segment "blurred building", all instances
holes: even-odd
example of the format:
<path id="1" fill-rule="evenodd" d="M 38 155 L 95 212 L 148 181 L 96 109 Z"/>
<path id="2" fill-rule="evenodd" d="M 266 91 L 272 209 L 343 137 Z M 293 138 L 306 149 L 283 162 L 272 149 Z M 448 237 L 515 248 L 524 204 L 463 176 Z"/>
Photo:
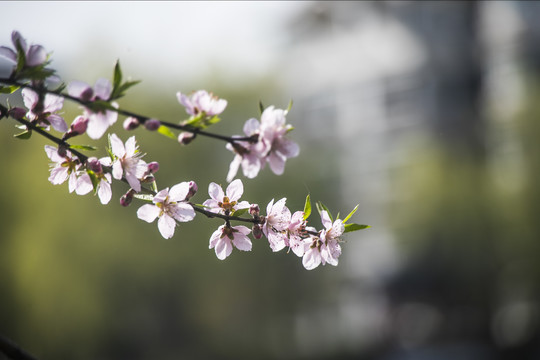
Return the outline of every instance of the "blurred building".
<path id="1" fill-rule="evenodd" d="M 394 192 L 392 178 L 395 171 L 412 166 L 411 151 L 429 151 L 429 144 L 440 143 L 457 157 L 469 158 L 483 166 L 491 164 L 500 152 L 513 151 L 512 138 L 507 135 L 508 120 L 515 114 L 523 100 L 522 58 L 524 53 L 538 63 L 538 45 L 532 39 L 538 39 L 540 6 L 533 2 L 468 2 L 379 1 L 375 2 L 312 2 L 290 25 L 291 41 L 287 44 L 283 80 L 294 95 L 296 120 L 314 143 L 324 139 L 328 150 L 339 154 L 336 178 L 346 210 L 361 202 L 360 209 L 355 218 L 370 224 L 373 228 L 346 242 L 343 257 L 344 274 L 336 301 L 320 311 L 299 314 L 297 331 L 300 345 L 304 339 L 306 354 L 320 354 L 322 350 L 350 352 L 365 351 L 391 340 L 403 345 L 423 345 L 442 323 L 444 315 L 436 307 L 421 303 L 422 299 L 402 294 L 398 279 L 390 293 L 404 303 L 393 309 L 386 288 L 390 277 L 402 271 L 407 261 L 399 256 L 388 216 L 390 209 L 409 195 Z M 473 347 L 455 351 L 453 358 L 491 358 L 491 350 Z"/>

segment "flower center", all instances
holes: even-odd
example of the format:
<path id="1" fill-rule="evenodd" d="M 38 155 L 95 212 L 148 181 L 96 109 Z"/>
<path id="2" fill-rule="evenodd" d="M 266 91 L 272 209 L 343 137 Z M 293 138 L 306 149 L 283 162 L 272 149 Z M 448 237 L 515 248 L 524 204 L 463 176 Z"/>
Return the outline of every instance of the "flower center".
<path id="1" fill-rule="evenodd" d="M 218 202 L 218 206 L 224 209 L 225 210 L 233 210 L 234 207 L 237 203 L 237 201 L 230 201 L 228 197 L 226 196 L 223 197 L 223 202 Z"/>

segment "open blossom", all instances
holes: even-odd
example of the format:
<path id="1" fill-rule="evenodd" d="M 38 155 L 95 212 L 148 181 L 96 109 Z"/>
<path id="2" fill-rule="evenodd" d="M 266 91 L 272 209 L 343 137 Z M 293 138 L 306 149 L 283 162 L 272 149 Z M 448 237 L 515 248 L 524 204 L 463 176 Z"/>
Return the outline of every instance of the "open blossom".
<path id="1" fill-rule="evenodd" d="M 102 166 L 107 162 L 108 158 L 103 158 L 99 159 L 92 157 L 87 160 L 87 169 L 92 171 L 96 181 L 96 192 L 102 204 L 108 204 L 112 197 L 112 190 L 111 186 L 112 180 L 111 174 L 103 171 Z M 78 178 L 76 192 L 79 195 L 86 195 L 94 189 L 91 177 L 88 172 L 83 172 Z"/>
<path id="2" fill-rule="evenodd" d="M 125 144 L 120 140 L 116 134 L 112 134 L 109 138 L 111 147 L 111 151 L 115 158 L 112 163 L 112 174 L 114 178 L 120 180 L 124 175 L 130 186 L 137 192 L 141 191 L 140 179 L 144 176 L 148 168 L 147 163 L 140 159 L 144 154 L 139 153 L 134 136 L 130 137 Z M 110 158 L 109 161 L 106 165 L 110 165 Z"/>
<path id="3" fill-rule="evenodd" d="M 285 206 L 286 198 L 283 198 L 275 203 L 273 198 L 267 206 L 267 214 L 262 229 L 269 242 L 271 249 L 275 252 L 282 250 L 284 247 L 288 246 L 287 230 L 289 226 L 291 218 L 290 210 Z"/>
<path id="4" fill-rule="evenodd" d="M 81 165 L 79 159 L 66 150 L 66 156 L 59 156 L 57 148 L 49 145 L 45 145 L 45 151 L 47 155 L 52 162 L 50 171 L 50 175 L 48 179 L 52 184 L 56 185 L 64 183 L 65 181 L 69 179 L 68 186 L 69 184 L 69 193 L 73 192 L 77 186 L 77 171 Z"/>
<path id="5" fill-rule="evenodd" d="M 155 195 L 153 199 L 153 204 L 146 204 L 140 207 L 137 212 L 137 217 L 150 223 L 158 217 L 158 228 L 162 236 L 167 239 L 171 238 L 174 234 L 176 225 L 176 221 L 183 222 L 191 221 L 195 216 L 195 212 L 192 206 L 188 204 L 185 200 L 189 193 L 190 187 L 189 182 L 183 182 L 173 186 L 169 192 L 169 188 L 162 190 Z"/>
<path id="6" fill-rule="evenodd" d="M 47 59 L 47 54 L 44 48 L 40 45 L 32 45 L 28 46 L 25 40 L 18 31 L 12 31 L 12 42 L 14 46 L 15 50 L 9 48 L 4 46 L 0 46 L 0 56 L 5 58 L 17 65 L 17 48 L 19 45 L 25 57 L 25 65 L 28 67 L 32 67 L 40 65 L 44 63 Z"/>
<path id="7" fill-rule="evenodd" d="M 307 249 L 309 249 L 310 242 L 304 238 L 306 235 L 306 221 L 304 218 L 304 211 L 296 211 L 291 217 L 291 219 L 287 229 L 288 235 L 288 246 L 297 256 L 302 257 Z"/>
<path id="8" fill-rule="evenodd" d="M 243 193 L 243 183 L 238 179 L 229 184 L 224 194 L 222 187 L 214 182 L 210 183 L 208 192 L 211 198 L 205 201 L 202 205 L 209 211 L 222 214 L 231 213 L 240 209 L 245 209 L 250 207 L 250 204 L 246 201 L 237 202 Z"/>
<path id="9" fill-rule="evenodd" d="M 68 87 L 68 94 L 84 101 L 95 101 L 97 100 L 108 101 L 112 92 L 112 85 L 108 79 L 100 78 L 96 82 L 93 88 L 86 83 L 79 81 L 72 81 Z M 85 108 L 84 116 L 89 120 L 87 128 L 87 133 L 91 139 L 99 139 L 105 133 L 109 126 L 113 125 L 117 119 L 117 112 L 110 110 L 106 110 L 95 112 L 87 108 Z M 111 106 L 116 106 L 116 103 L 112 103 Z"/>
<path id="10" fill-rule="evenodd" d="M 68 129 L 67 125 L 63 118 L 55 113 L 63 108 L 63 98 L 52 94 L 46 94 L 40 103 L 39 94 L 28 88 L 24 88 L 21 92 L 25 106 L 29 109 L 26 115 L 30 121 L 35 121 L 41 125 L 48 126 L 49 124 L 56 130 L 60 132 L 66 132 Z"/>
<path id="11" fill-rule="evenodd" d="M 191 115 L 196 116 L 204 112 L 208 116 L 212 116 L 217 115 L 222 113 L 227 105 L 227 101 L 223 99 L 220 99 L 204 90 L 200 90 L 193 93 L 189 96 L 181 93 L 182 92 L 177 92 L 177 98 L 180 103 L 186 108 L 186 112 Z"/>
<path id="12" fill-rule="evenodd" d="M 275 174 L 279 175 L 283 174 L 285 165 L 287 158 L 296 157 L 299 153 L 299 146 L 285 136 L 292 128 L 286 121 L 285 117 L 288 111 L 270 106 L 264 110 L 261 116 L 261 122 L 254 118 L 247 120 L 243 129 L 246 136 L 251 136 L 258 135 L 258 140 L 255 144 L 244 141 L 238 141 L 235 145 L 228 143 L 225 147 L 236 154 L 230 165 L 229 172 L 226 179 L 230 181 L 235 177 L 240 165 L 245 176 L 249 178 L 254 178 L 267 162 L 271 169 Z"/>
<path id="13" fill-rule="evenodd" d="M 225 225 L 221 225 L 211 236 L 209 246 L 210 249 L 214 248 L 218 259 L 223 260 L 230 255 L 233 249 L 233 246 L 242 251 L 250 251 L 252 247 L 251 241 L 247 235 L 252 231 L 244 225 L 229 227 Z"/>
<path id="14" fill-rule="evenodd" d="M 331 219 L 326 211 L 321 211 L 321 220 L 325 229 L 320 232 L 318 236 L 312 236 L 310 240 L 311 244 L 308 250 L 305 251 L 303 258 L 303 265 L 307 270 L 311 270 L 317 267 L 321 264 L 324 265 L 327 263 L 336 267 L 338 263 L 338 258 L 341 254 L 341 247 L 338 240 L 344 231 L 344 224 L 339 218 L 332 223 Z"/>

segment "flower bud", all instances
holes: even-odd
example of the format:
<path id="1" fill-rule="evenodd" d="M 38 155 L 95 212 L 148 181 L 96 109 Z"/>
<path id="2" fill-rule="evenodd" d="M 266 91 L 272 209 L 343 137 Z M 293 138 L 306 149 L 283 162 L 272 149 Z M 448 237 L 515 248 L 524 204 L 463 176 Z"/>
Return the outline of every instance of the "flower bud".
<path id="1" fill-rule="evenodd" d="M 22 119 L 26 114 L 27 112 L 27 110 L 19 107 L 12 107 L 8 112 L 8 116 L 18 120 Z"/>
<path id="2" fill-rule="evenodd" d="M 196 136 L 196 134 L 187 132 L 183 132 L 179 134 L 178 138 L 178 142 L 183 145 L 187 145 L 193 141 Z"/>
<path id="3" fill-rule="evenodd" d="M 198 186 L 197 185 L 194 181 L 190 181 L 189 184 L 189 190 L 185 200 L 188 200 L 195 195 L 198 190 Z"/>
<path id="4" fill-rule="evenodd" d="M 87 168 L 95 173 L 102 173 L 102 166 L 98 159 L 96 157 L 92 157 L 87 159 Z"/>
<path id="5" fill-rule="evenodd" d="M 135 195 L 135 190 L 133 189 L 129 189 L 128 192 L 123 195 L 120 199 L 120 204 L 124 207 L 126 207 L 130 205 L 133 199 L 134 193 Z"/>
<path id="6" fill-rule="evenodd" d="M 254 217 L 258 217 L 260 213 L 260 210 L 258 204 L 251 204 L 249 210 L 250 215 Z"/>
<path id="7" fill-rule="evenodd" d="M 127 117 L 123 123 L 123 128 L 126 130 L 133 130 L 137 128 L 140 124 L 139 120 L 137 118 L 133 117 Z"/>
<path id="8" fill-rule="evenodd" d="M 59 156 L 64 157 L 68 156 L 67 155 L 67 151 L 66 146 L 62 145 L 59 145 L 57 152 Z"/>
<path id="9" fill-rule="evenodd" d="M 158 129 L 161 125 L 160 121 L 156 119 L 149 119 L 144 122 L 144 124 L 145 128 L 150 131 L 154 131 Z"/>
<path id="10" fill-rule="evenodd" d="M 261 238 L 263 234 L 261 225 L 259 224 L 254 224 L 252 228 L 252 232 L 253 236 L 255 239 L 259 239 Z"/>
<path id="11" fill-rule="evenodd" d="M 91 101 L 94 95 L 94 93 L 93 89 L 89 86 L 88 86 L 80 93 L 79 98 L 84 101 Z"/>
<path id="12" fill-rule="evenodd" d="M 76 117 L 71 125 L 69 130 L 68 133 L 72 133 L 75 135 L 80 135 L 85 133 L 88 125 L 89 119 L 83 116 L 80 115 Z"/>
<path id="13" fill-rule="evenodd" d="M 151 174 L 152 174 L 156 173 L 159 169 L 159 163 L 157 162 L 151 162 L 147 164 L 147 172 Z"/>

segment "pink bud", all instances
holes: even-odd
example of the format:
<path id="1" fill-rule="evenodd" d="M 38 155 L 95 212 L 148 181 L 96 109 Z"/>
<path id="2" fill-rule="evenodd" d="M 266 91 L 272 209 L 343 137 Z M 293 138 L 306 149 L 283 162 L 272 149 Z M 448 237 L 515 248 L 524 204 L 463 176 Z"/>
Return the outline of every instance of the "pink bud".
<path id="1" fill-rule="evenodd" d="M 148 172 L 153 174 L 157 172 L 159 169 L 159 163 L 157 162 L 151 162 L 147 165 L 148 167 Z"/>
<path id="2" fill-rule="evenodd" d="M 67 155 L 67 151 L 66 146 L 62 145 L 59 145 L 57 152 L 59 156 L 64 157 L 68 156 Z"/>
<path id="3" fill-rule="evenodd" d="M 8 112 L 8 115 L 13 118 L 16 119 L 20 120 L 21 119 L 25 116 L 27 112 L 25 109 L 18 107 L 13 107 L 15 108 L 11 108 Z"/>
<path id="4" fill-rule="evenodd" d="M 144 122 L 144 124 L 145 128 L 150 131 L 154 131 L 158 129 L 161 125 L 160 121 L 156 119 L 149 119 Z"/>
<path id="5" fill-rule="evenodd" d="M 189 184 L 189 190 L 185 200 L 188 200 L 195 195 L 198 190 L 198 186 L 197 185 L 194 181 L 190 181 Z"/>
<path id="6" fill-rule="evenodd" d="M 260 210 L 258 204 L 251 204 L 249 210 L 250 215 L 254 217 L 258 217 L 260 213 Z"/>
<path id="7" fill-rule="evenodd" d="M 185 132 L 183 132 L 179 134 L 178 138 L 178 142 L 183 145 L 187 145 L 192 142 L 196 135 L 193 133 Z"/>
<path id="8" fill-rule="evenodd" d="M 126 130 L 133 130 L 137 128 L 140 124 L 139 120 L 137 118 L 133 117 L 129 117 L 127 118 L 126 118 L 123 124 L 123 128 Z"/>
<path id="9" fill-rule="evenodd" d="M 124 207 L 126 207 L 130 205 L 133 199 L 133 198 L 135 191 L 136 190 L 130 189 L 128 192 L 123 195 L 120 199 L 120 204 Z"/>
<path id="10" fill-rule="evenodd" d="M 84 134 L 86 131 L 89 120 L 89 119 L 83 116 L 79 115 L 74 120 L 70 127 L 69 133 L 73 133 L 79 135 Z"/>
<path id="11" fill-rule="evenodd" d="M 261 225 L 257 224 L 254 224 L 252 228 L 252 233 L 255 239 L 259 239 L 261 238 L 263 234 L 262 230 Z"/>
<path id="12" fill-rule="evenodd" d="M 87 168 L 95 173 L 102 173 L 102 168 L 101 164 L 97 158 L 96 157 L 92 157 L 87 159 Z"/>
<path id="13" fill-rule="evenodd" d="M 79 98 L 84 101 L 91 101 L 93 97 L 94 93 L 92 88 L 89 86 L 86 88 L 80 93 Z"/>

